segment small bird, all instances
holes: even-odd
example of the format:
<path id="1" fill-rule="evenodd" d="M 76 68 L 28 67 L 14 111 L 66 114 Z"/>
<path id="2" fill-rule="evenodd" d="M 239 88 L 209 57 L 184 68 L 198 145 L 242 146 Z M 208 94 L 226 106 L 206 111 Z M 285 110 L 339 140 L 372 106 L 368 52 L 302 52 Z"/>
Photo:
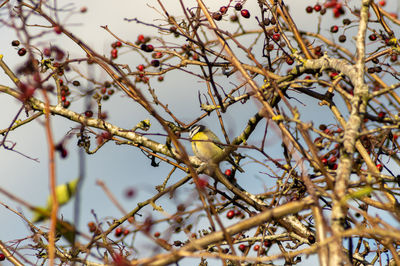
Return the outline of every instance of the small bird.
<path id="1" fill-rule="evenodd" d="M 203 125 L 194 125 L 191 129 L 189 135 L 192 141 L 191 143 L 193 151 L 196 157 L 205 162 L 212 160 L 216 157 L 222 156 L 223 151 L 223 147 L 216 143 L 221 143 L 219 139 L 213 132 Z M 225 160 L 232 164 L 235 168 L 241 172 L 245 172 L 240 166 L 235 163 L 232 157 L 228 155 Z"/>
<path id="2" fill-rule="evenodd" d="M 66 204 L 72 199 L 75 194 L 76 193 L 79 180 L 79 178 L 76 178 L 69 182 L 61 185 L 58 185 L 55 190 L 57 201 L 59 206 L 65 205 Z M 40 222 L 49 218 L 51 210 L 52 210 L 52 201 L 51 196 L 48 196 L 47 201 L 47 203 L 46 207 L 37 207 L 35 208 L 39 211 L 34 211 L 33 214 L 32 222 L 35 223 Z"/>

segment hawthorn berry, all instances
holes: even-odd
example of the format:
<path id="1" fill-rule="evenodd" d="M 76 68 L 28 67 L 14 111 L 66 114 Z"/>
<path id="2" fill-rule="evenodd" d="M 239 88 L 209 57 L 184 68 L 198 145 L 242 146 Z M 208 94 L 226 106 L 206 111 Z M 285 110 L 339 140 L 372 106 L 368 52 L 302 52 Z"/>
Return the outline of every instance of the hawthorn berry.
<path id="1" fill-rule="evenodd" d="M 214 20 L 219 21 L 222 19 L 222 14 L 219 12 L 214 12 L 212 16 Z"/>
<path id="2" fill-rule="evenodd" d="M 306 7 L 306 12 L 308 13 L 312 13 L 313 9 L 313 7 L 309 6 Z"/>
<path id="3" fill-rule="evenodd" d="M 287 57 L 286 59 L 286 63 L 289 65 L 291 65 L 295 62 L 294 61 L 291 57 Z"/>
<path id="4" fill-rule="evenodd" d="M 347 19 L 343 19 L 343 21 L 342 21 L 344 25 L 350 25 L 351 23 L 351 21 L 350 20 L 346 18 Z"/>
<path id="5" fill-rule="evenodd" d="M 225 14 L 227 12 L 228 8 L 225 6 L 221 6 L 219 10 L 221 14 Z"/>
<path id="6" fill-rule="evenodd" d="M 280 34 L 279 33 L 275 33 L 272 37 L 277 43 L 280 39 Z"/>
<path id="7" fill-rule="evenodd" d="M 381 164 L 377 164 L 376 166 L 379 171 L 382 171 L 383 167 L 383 165 Z"/>
<path id="8" fill-rule="evenodd" d="M 3 253 L 0 253 L 0 261 L 4 261 L 6 257 L 5 256 Z"/>
<path id="9" fill-rule="evenodd" d="M 242 6 L 243 7 L 241 3 L 236 3 L 238 4 L 235 4 L 234 8 L 236 8 L 234 9 L 238 11 L 242 10 Z"/>
<path id="10" fill-rule="evenodd" d="M 13 45 L 11 46 L 19 46 L 20 45 L 20 41 L 18 40 L 13 40 L 11 44 Z"/>
<path id="11" fill-rule="evenodd" d="M 89 110 L 85 111 L 84 115 L 85 113 L 85 117 L 90 118 L 93 116 L 93 111 Z"/>
<path id="12" fill-rule="evenodd" d="M 140 34 L 142 35 L 139 35 L 137 40 L 139 41 L 137 42 L 144 43 L 145 42 L 145 38 L 144 35 Z"/>
<path id="13" fill-rule="evenodd" d="M 198 181 L 198 186 L 201 188 L 203 188 L 207 186 L 208 185 L 208 181 L 205 179 L 199 178 Z"/>
<path id="14" fill-rule="evenodd" d="M 250 18 L 250 12 L 246 9 L 242 9 L 241 11 L 241 15 L 245 18 Z"/>
<path id="15" fill-rule="evenodd" d="M 115 236 L 118 237 L 120 237 L 122 235 L 123 231 L 121 227 L 117 227 L 119 228 L 116 228 L 115 232 Z"/>
<path id="16" fill-rule="evenodd" d="M 333 34 L 334 33 L 338 32 L 338 28 L 339 30 L 338 26 L 334 25 L 333 25 L 330 30 Z"/>
<path id="17" fill-rule="evenodd" d="M 62 32 L 62 28 L 59 26 L 55 26 L 53 29 L 56 34 L 61 34 Z"/>
<path id="18" fill-rule="evenodd" d="M 144 67 L 145 68 L 143 64 L 139 65 L 138 64 L 137 69 L 140 71 L 144 71 Z"/>
<path id="19" fill-rule="evenodd" d="M 372 61 L 374 64 L 378 64 L 379 63 L 379 59 L 377 58 L 373 58 Z"/>
<path id="20" fill-rule="evenodd" d="M 232 175 L 232 170 L 231 169 L 227 169 L 226 171 L 225 169 L 225 175 L 229 177 Z"/>
<path id="21" fill-rule="evenodd" d="M 233 210 L 229 210 L 231 211 L 228 211 L 226 216 L 227 216 L 228 219 L 230 219 L 234 218 L 235 214 L 235 211 Z"/>
<path id="22" fill-rule="evenodd" d="M 64 108 L 68 108 L 70 105 L 70 101 L 67 100 L 63 102 L 63 106 Z"/>
<path id="23" fill-rule="evenodd" d="M 136 192 L 134 188 L 128 188 L 125 192 L 125 197 L 127 198 L 131 198 L 135 196 Z"/>
<path id="24" fill-rule="evenodd" d="M 317 12 L 321 11 L 322 7 L 320 4 L 316 4 L 314 7 L 314 10 Z"/>
<path id="25" fill-rule="evenodd" d="M 369 40 L 374 41 L 377 39 L 377 35 L 376 34 L 372 34 L 370 35 L 369 36 Z"/>
<path id="26" fill-rule="evenodd" d="M 342 43 L 346 41 L 346 36 L 344 35 L 340 35 L 338 39 L 340 43 L 341 41 Z"/>
<path id="27" fill-rule="evenodd" d="M 260 248 L 260 246 L 258 245 L 254 245 L 253 249 L 254 251 L 258 251 Z"/>
<path id="28" fill-rule="evenodd" d="M 162 58 L 163 54 L 160 52 L 155 52 L 157 53 L 153 53 L 152 56 L 153 58 L 158 59 Z"/>
<path id="29" fill-rule="evenodd" d="M 154 46 L 150 44 L 145 47 L 147 47 L 145 51 L 148 52 L 153 52 L 154 50 Z"/>
<path id="30" fill-rule="evenodd" d="M 157 67 L 160 66 L 160 61 L 155 59 L 156 60 L 152 60 L 151 63 L 151 64 L 153 67 Z"/>
<path id="31" fill-rule="evenodd" d="M 239 245 L 239 249 L 242 253 L 243 252 L 246 250 L 246 245 L 242 244 Z"/>
<path id="32" fill-rule="evenodd" d="M 273 243 L 269 240 L 265 240 L 263 244 L 265 247 L 269 248 L 272 244 Z"/>
<path id="33" fill-rule="evenodd" d="M 159 238 L 161 234 L 160 235 L 160 231 L 159 233 L 158 231 L 154 233 L 154 237 L 157 238 Z"/>
<path id="34" fill-rule="evenodd" d="M 24 56 L 26 53 L 27 52 L 25 48 L 20 48 L 18 51 L 18 55 L 20 56 Z"/>
<path id="35" fill-rule="evenodd" d="M 111 57 L 114 59 L 116 59 L 118 56 L 118 50 L 116 49 L 112 49 L 111 53 Z"/>
<path id="36" fill-rule="evenodd" d="M 123 44 L 119 41 L 118 41 L 115 43 L 116 47 L 121 47 L 122 45 Z"/>

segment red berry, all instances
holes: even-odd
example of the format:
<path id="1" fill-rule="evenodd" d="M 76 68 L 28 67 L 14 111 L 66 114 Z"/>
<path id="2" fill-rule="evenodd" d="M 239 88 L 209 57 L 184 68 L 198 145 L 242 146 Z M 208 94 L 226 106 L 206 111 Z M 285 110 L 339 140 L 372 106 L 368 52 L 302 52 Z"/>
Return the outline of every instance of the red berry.
<path id="1" fill-rule="evenodd" d="M 112 49 L 111 53 L 111 57 L 114 59 L 116 59 L 118 56 L 118 50 L 116 49 Z"/>
<path id="2" fill-rule="evenodd" d="M 314 7 L 314 10 L 317 12 L 319 12 L 322 8 L 320 4 L 316 4 Z"/>
<path id="3" fill-rule="evenodd" d="M 328 161 L 326 158 L 322 158 L 321 161 L 324 165 L 327 165 Z"/>
<path id="4" fill-rule="evenodd" d="M 0 261 L 4 261 L 6 257 L 5 256 L 3 253 L 0 253 Z"/>
<path id="5" fill-rule="evenodd" d="M 62 148 L 60 152 L 61 159 L 62 158 L 66 158 L 68 155 L 68 151 L 64 148 Z"/>
<path id="6" fill-rule="evenodd" d="M 338 28 L 339 30 L 338 26 L 335 25 L 331 27 L 330 31 L 333 33 L 334 33 L 338 32 Z"/>
<path id="7" fill-rule="evenodd" d="M 222 14 L 219 12 L 215 12 L 215 14 L 214 12 L 212 16 L 213 18 L 214 19 L 218 21 L 220 21 L 222 18 Z"/>
<path id="8" fill-rule="evenodd" d="M 273 244 L 272 243 L 270 240 L 265 240 L 263 244 L 264 244 L 264 246 L 268 248 L 269 247 Z"/>
<path id="9" fill-rule="evenodd" d="M 121 47 L 122 45 L 123 44 L 119 41 L 118 41 L 114 44 L 116 44 L 116 47 Z"/>
<path id="10" fill-rule="evenodd" d="M 335 163 L 337 161 L 337 157 L 336 156 L 332 156 L 329 160 L 330 163 Z"/>
<path id="11" fill-rule="evenodd" d="M 139 71 L 143 71 L 145 67 L 144 66 L 143 64 L 139 65 L 138 64 L 137 68 Z"/>
<path id="12" fill-rule="evenodd" d="M 153 67 L 157 67 L 160 66 L 160 61 L 155 59 L 156 60 L 152 60 L 150 63 Z"/>
<path id="13" fill-rule="evenodd" d="M 61 99 L 61 101 L 65 102 L 66 100 L 66 96 L 62 96 Z"/>
<path id="14" fill-rule="evenodd" d="M 231 176 L 232 172 L 232 170 L 231 169 L 227 169 L 226 171 L 225 169 L 225 175 L 229 177 Z"/>
<path id="15" fill-rule="evenodd" d="M 382 164 L 377 164 L 376 166 L 380 172 L 381 170 L 382 172 L 383 167 Z"/>
<path id="16" fill-rule="evenodd" d="M 240 11 L 242 8 L 243 7 L 241 3 L 237 3 L 238 4 L 235 4 L 234 8 L 236 9 L 234 10 Z"/>
<path id="17" fill-rule="evenodd" d="M 20 48 L 18 51 L 18 55 L 20 56 L 24 56 L 26 53 L 27 52 L 25 48 Z"/>
<path id="18" fill-rule="evenodd" d="M 309 6 L 306 7 L 306 12 L 308 13 L 312 13 L 313 9 L 313 7 Z"/>
<path id="19" fill-rule="evenodd" d="M 160 76 L 157 78 L 159 82 L 162 82 L 164 79 L 164 77 L 162 76 Z"/>
<path id="20" fill-rule="evenodd" d="M 123 233 L 125 236 L 129 234 L 130 232 L 130 230 L 129 229 L 125 229 L 123 232 Z"/>
<path id="21" fill-rule="evenodd" d="M 135 196 L 136 192 L 134 188 L 129 188 L 125 191 L 125 195 L 127 198 L 131 198 Z"/>
<path id="22" fill-rule="evenodd" d="M 91 110 L 87 110 L 86 112 L 85 110 L 85 116 L 89 118 L 91 118 L 93 116 L 93 112 Z"/>
<path id="23" fill-rule="evenodd" d="M 145 42 L 145 38 L 144 35 L 140 35 L 138 36 L 138 40 L 140 43 L 144 43 Z"/>
<path id="24" fill-rule="evenodd" d="M 385 6 L 386 5 L 386 1 L 385 0 L 381 0 L 380 2 L 379 0 L 379 5 L 381 6 Z"/>
<path id="25" fill-rule="evenodd" d="M 205 179 L 199 178 L 198 181 L 198 186 L 201 188 L 203 188 L 207 186 L 208 185 L 208 181 Z"/>
<path id="26" fill-rule="evenodd" d="M 330 76 L 331 79 L 335 79 L 338 75 L 338 73 L 336 72 L 331 72 L 329 76 Z"/>
<path id="27" fill-rule="evenodd" d="M 241 15 L 245 18 L 250 18 L 250 14 L 248 10 L 246 9 L 242 9 L 241 11 Z"/>
<path id="28" fill-rule="evenodd" d="M 61 34 L 62 32 L 62 28 L 59 26 L 55 26 L 53 29 L 56 34 Z"/>
<path id="29" fill-rule="evenodd" d="M 239 250 L 243 252 L 246 250 L 246 245 L 242 244 L 239 245 Z"/>
<path id="30" fill-rule="evenodd" d="M 19 46 L 20 45 L 20 41 L 18 40 L 13 40 L 11 44 L 13 45 L 11 46 Z"/>
<path id="31" fill-rule="evenodd" d="M 157 52 L 153 54 L 153 58 L 159 59 L 164 55 L 160 52 Z"/>
<path id="32" fill-rule="evenodd" d="M 286 62 L 288 65 L 292 65 L 294 62 L 294 60 L 292 58 L 288 57 L 286 58 Z"/>
<path id="33" fill-rule="evenodd" d="M 221 14 L 225 14 L 227 12 L 228 8 L 225 6 L 221 6 L 219 10 Z"/>
<path id="34" fill-rule="evenodd" d="M 121 227 L 117 227 L 119 228 L 116 228 L 115 232 L 115 236 L 117 237 L 121 236 L 123 231 Z"/>
<path id="35" fill-rule="evenodd" d="M 147 46 L 146 52 L 150 52 L 154 51 L 154 46 L 150 44 L 148 45 Z"/>
<path id="36" fill-rule="evenodd" d="M 376 34 L 371 34 L 370 36 L 369 34 L 369 38 L 371 41 L 375 41 L 377 38 Z"/>
<path id="37" fill-rule="evenodd" d="M 378 115 L 378 117 L 382 119 L 383 118 L 385 117 L 386 113 L 384 112 L 379 112 Z"/>
<path id="38" fill-rule="evenodd" d="M 161 237 L 160 236 L 160 231 L 159 233 L 158 231 L 154 233 L 154 237 L 157 238 Z"/>
<path id="39" fill-rule="evenodd" d="M 277 42 L 280 40 L 280 34 L 279 33 L 275 33 L 272 38 Z"/>
<path id="40" fill-rule="evenodd" d="M 232 219 L 235 215 L 235 211 L 233 210 L 229 210 L 231 211 L 228 211 L 227 215 L 226 215 L 228 219 Z"/>
<path id="41" fill-rule="evenodd" d="M 254 251 L 258 251 L 260 248 L 260 246 L 258 245 L 254 245 L 253 249 Z"/>

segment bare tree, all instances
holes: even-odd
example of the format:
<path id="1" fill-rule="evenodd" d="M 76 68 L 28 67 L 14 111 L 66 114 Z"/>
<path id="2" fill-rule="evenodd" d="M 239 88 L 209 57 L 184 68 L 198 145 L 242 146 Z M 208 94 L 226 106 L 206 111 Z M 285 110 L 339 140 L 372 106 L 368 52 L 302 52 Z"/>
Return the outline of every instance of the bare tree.
<path id="1" fill-rule="evenodd" d="M 254 1 L 227 1 L 215 11 L 203 0 L 193 2 L 179 1 L 180 11 L 172 9 L 169 1 L 156 1 L 159 19 L 155 22 L 140 18 L 120 18 L 133 27 L 141 24 L 158 31 L 156 36 L 138 35 L 135 40 L 120 36 L 111 28 L 103 25 L 103 30 L 115 38 L 108 55 L 103 55 L 73 33 L 73 28 L 58 22 L 58 15 L 90 12 L 90 8 L 58 8 L 55 1 L 4 1 L 0 6 L 2 12 L 1 25 L 15 30 L 19 39 L 12 42 L 25 64 L 13 70 L 5 56 L 0 58 L 0 65 L 14 86 L 0 85 L 1 97 L 13 97 L 19 100 L 20 108 L 2 133 L 1 148 L 21 154 L 21 160 L 33 159 L 17 149 L 11 139 L 15 130 L 35 121 L 43 123 L 48 144 L 50 193 L 48 205 L 42 209 L 0 187 L 0 193 L 35 213 L 37 219 L 31 220 L 2 202 L 29 227 L 32 233 L 16 245 L 0 241 L 1 257 L 16 265 L 40 263 L 63 264 L 168 265 L 186 258 L 196 258 L 200 266 L 215 260 L 224 265 L 255 264 L 300 264 L 309 259 L 308 255 L 317 254 L 320 265 L 400 265 L 399 250 L 400 240 L 399 221 L 400 217 L 398 165 L 400 161 L 397 155 L 400 99 L 396 91 L 400 84 L 399 63 L 400 44 L 396 37 L 400 23 L 397 16 L 385 10 L 386 1 L 348 1 L 332 0 L 307 6 L 305 10 L 293 10 L 281 0 L 258 0 L 258 10 L 247 9 Z M 112 218 L 94 216 L 92 221 L 85 221 L 88 227 L 79 228 L 79 190 L 85 166 L 81 165 L 80 178 L 60 186 L 56 185 L 55 156 L 69 157 L 63 140 L 76 138 L 80 150 L 95 156 L 107 143 L 132 146 L 149 159 L 148 168 L 168 163 L 170 170 L 160 179 L 156 194 L 126 212 L 104 183 L 99 182 L 106 194 L 126 215 Z M 202 89 L 191 89 L 191 96 L 198 97 L 198 116 L 188 119 L 187 114 L 175 112 L 174 107 L 164 102 L 158 89 L 175 71 L 201 82 Z M 191 155 L 187 134 L 193 125 L 202 123 L 213 115 L 219 122 L 211 128 L 222 133 L 225 139 L 217 143 L 224 151 L 206 161 Z M 121 94 L 143 108 L 151 119 L 144 118 L 133 128 L 125 128 L 110 121 L 103 107 L 104 102 Z M 262 168 L 263 182 L 272 184 L 261 194 L 245 187 L 252 164 Z M 61 46 L 43 41 L 48 34 L 65 36 L 85 53 L 86 57 L 75 57 Z M 54 140 L 51 122 L 57 116 L 77 124 L 60 143 Z M 160 199 L 176 206 L 177 189 L 196 188 L 192 201 L 177 205 L 175 213 L 165 213 Z M 242 110 L 247 122 L 238 125 L 241 133 L 233 137 L 228 131 L 229 116 L 234 117 L 235 108 Z M 311 21 L 316 18 L 316 33 L 300 29 L 291 12 L 301 12 Z M 76 217 L 62 217 L 58 208 L 75 197 Z M 148 245 L 141 241 L 132 241 L 138 234 L 145 237 L 156 251 L 154 256 L 143 256 L 140 251 Z M 230 156 L 246 171 L 240 174 L 236 167 L 222 170 L 219 164 Z M 144 63 L 133 66 L 123 60 L 121 53 L 136 53 Z M 311 111 L 323 113 L 325 122 L 317 125 L 306 118 Z M 280 136 L 280 146 L 272 151 L 266 148 L 271 133 Z M 165 87 L 177 105 L 186 101 L 179 91 Z M 22 254 L 19 249 L 27 247 L 39 258 L 35 262 Z M 98 79 L 86 72 L 89 65 L 107 78 Z M 79 99 L 84 99 L 84 113 L 73 103 Z M 168 179 L 173 174 L 181 177 L 175 184 Z M 154 213 L 151 217 L 141 214 L 145 208 Z M 256 129 L 264 135 L 260 141 L 255 136 Z M 50 223 L 49 228 L 38 226 L 37 222 Z M 162 130 L 154 132 L 154 124 L 160 125 Z M 162 235 L 159 227 L 169 228 Z"/>

